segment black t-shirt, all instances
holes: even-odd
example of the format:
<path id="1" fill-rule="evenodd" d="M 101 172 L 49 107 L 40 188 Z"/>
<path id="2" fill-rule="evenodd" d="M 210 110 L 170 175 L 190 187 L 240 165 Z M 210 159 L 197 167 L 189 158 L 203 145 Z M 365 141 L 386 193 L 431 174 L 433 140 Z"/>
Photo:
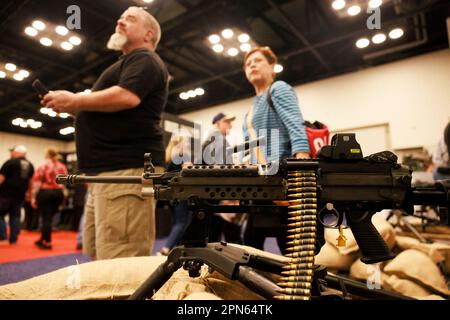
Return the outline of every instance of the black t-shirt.
<path id="1" fill-rule="evenodd" d="M 162 113 L 167 102 L 168 92 L 168 71 L 160 57 L 154 52 L 142 48 L 125 55 L 121 56 L 119 60 L 104 71 L 93 86 L 93 91 L 99 91 L 117 85 L 134 93 L 142 100 L 137 107 L 112 113 L 92 112 L 80 112 L 75 120 L 78 167 L 81 172 L 94 174 L 106 171 L 118 170 L 130 168 L 143 167 L 144 163 L 144 154 L 151 152 L 153 165 L 164 166 L 163 130 L 160 125 Z"/>
<path id="2" fill-rule="evenodd" d="M 17 158 L 8 160 L 4 163 L 0 170 L 1 175 L 5 176 L 5 180 L 0 186 L 0 196 L 5 197 L 23 200 L 29 185 L 29 181 L 32 177 L 34 173 L 34 169 L 33 165 L 29 161 L 24 158 Z"/>

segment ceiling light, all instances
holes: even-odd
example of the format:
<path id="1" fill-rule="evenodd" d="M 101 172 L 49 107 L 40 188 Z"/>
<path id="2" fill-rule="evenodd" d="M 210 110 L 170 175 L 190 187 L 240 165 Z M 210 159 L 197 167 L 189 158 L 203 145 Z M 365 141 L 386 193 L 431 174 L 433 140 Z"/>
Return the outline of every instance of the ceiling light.
<path id="1" fill-rule="evenodd" d="M 355 6 L 351 6 L 347 11 L 347 12 L 350 16 L 354 16 L 358 15 L 361 11 L 361 7 L 357 5 L 353 5 Z"/>
<path id="2" fill-rule="evenodd" d="M 211 44 L 215 44 L 219 43 L 221 39 L 219 35 L 215 34 L 211 35 L 208 37 L 208 41 L 209 40 Z"/>
<path id="3" fill-rule="evenodd" d="M 70 126 L 71 127 L 65 127 L 67 128 L 60 129 L 59 133 L 62 135 L 67 135 L 75 132 L 75 128 Z"/>
<path id="4" fill-rule="evenodd" d="M 342 9 L 346 6 L 346 4 L 345 0 L 337 0 L 333 1 L 332 5 L 333 9 L 337 10 L 341 10 Z"/>
<path id="5" fill-rule="evenodd" d="M 215 53 L 220 53 L 224 51 L 224 46 L 220 44 L 217 44 L 212 47 L 213 51 L 217 52 Z"/>
<path id="6" fill-rule="evenodd" d="M 151 3 L 155 0 L 141 0 L 145 3 Z"/>
<path id="7" fill-rule="evenodd" d="M 180 93 L 179 97 L 183 100 L 188 100 L 189 98 L 188 94 L 185 92 L 181 92 L 183 93 Z"/>
<path id="8" fill-rule="evenodd" d="M 390 38 L 396 40 L 394 39 L 398 39 L 401 38 L 404 34 L 404 33 L 403 29 L 399 28 L 396 28 L 396 29 L 391 30 L 389 34 L 389 36 Z"/>
<path id="9" fill-rule="evenodd" d="M 30 73 L 29 72 L 29 71 L 23 69 L 21 70 L 20 70 L 18 74 L 20 75 L 24 78 L 28 77 Z"/>
<path id="10" fill-rule="evenodd" d="M 18 81 L 22 81 L 24 78 L 23 76 L 18 73 L 17 73 L 13 75 L 14 80 Z"/>
<path id="11" fill-rule="evenodd" d="M 4 71 L 0 71 L 0 78 L 5 78 L 6 77 L 6 73 Z"/>
<path id="12" fill-rule="evenodd" d="M 241 45 L 240 46 L 241 51 L 246 52 L 250 51 L 251 47 L 251 45 L 247 43 L 245 43 Z"/>
<path id="13" fill-rule="evenodd" d="M 48 112 L 48 115 L 51 117 L 56 117 L 57 115 L 57 113 L 55 111 L 51 110 Z"/>
<path id="14" fill-rule="evenodd" d="M 205 92 L 204 89 L 200 88 L 196 88 L 194 92 L 196 93 L 196 95 L 200 96 L 204 95 Z"/>
<path id="15" fill-rule="evenodd" d="M 234 33 L 231 29 L 226 29 L 222 31 L 222 35 L 225 39 L 229 39 L 233 37 Z"/>
<path id="16" fill-rule="evenodd" d="M 54 42 L 50 39 L 46 37 L 44 37 L 40 39 L 40 43 L 45 46 L 51 46 L 53 43 Z"/>
<path id="17" fill-rule="evenodd" d="M 369 4 L 369 7 L 374 9 L 380 7 L 383 3 L 383 1 L 381 0 L 370 0 L 368 6 Z"/>
<path id="18" fill-rule="evenodd" d="M 41 109 L 40 107 L 40 113 L 44 114 L 48 114 L 49 113 L 51 109 L 46 107 L 42 107 Z"/>
<path id="19" fill-rule="evenodd" d="M 28 126 L 26 122 L 21 122 L 19 125 L 20 127 L 25 128 Z"/>
<path id="20" fill-rule="evenodd" d="M 356 47 L 357 47 L 361 49 L 368 47 L 370 44 L 370 40 L 366 38 L 363 38 L 359 39 L 356 43 Z"/>
<path id="21" fill-rule="evenodd" d="M 33 37 L 37 35 L 38 34 L 38 30 L 34 29 L 36 28 L 30 27 L 26 27 L 25 29 L 25 33 L 30 36 Z"/>
<path id="22" fill-rule="evenodd" d="M 59 117 L 64 119 L 69 117 L 71 115 L 67 113 L 61 113 L 60 112 Z"/>
<path id="23" fill-rule="evenodd" d="M 38 121 L 33 122 L 30 126 L 30 127 L 34 129 L 38 129 L 38 128 L 42 127 L 42 122 Z"/>
<path id="24" fill-rule="evenodd" d="M 46 26 L 45 23 L 39 20 L 35 20 L 32 24 L 32 26 L 36 29 L 41 31 L 45 29 Z"/>
<path id="25" fill-rule="evenodd" d="M 228 49 L 227 53 L 228 55 L 233 57 L 238 55 L 239 54 L 239 50 L 235 48 L 231 48 L 229 49 Z"/>
<path id="26" fill-rule="evenodd" d="M 56 33 L 63 36 L 67 35 L 69 31 L 66 27 L 60 25 L 56 27 L 55 30 Z"/>
<path id="27" fill-rule="evenodd" d="M 5 69 L 9 71 L 14 72 L 16 69 L 17 68 L 15 64 L 11 63 L 6 63 L 5 65 Z"/>
<path id="28" fill-rule="evenodd" d="M 372 42 L 375 44 L 379 44 L 383 43 L 386 39 L 386 35 L 382 33 L 379 33 L 372 37 Z"/>
<path id="29" fill-rule="evenodd" d="M 73 36 L 69 38 L 69 42 L 74 45 L 76 46 L 80 44 L 81 44 L 81 40 L 80 38 L 76 36 Z"/>
<path id="30" fill-rule="evenodd" d="M 239 36 L 238 38 L 239 42 L 243 43 L 247 43 L 250 39 L 250 36 L 247 34 L 244 33 L 240 35 Z"/>
<path id="31" fill-rule="evenodd" d="M 24 120 L 20 118 L 15 118 L 17 119 L 12 120 L 12 124 L 16 126 L 17 126 L 21 125 L 19 124 Z"/>
<path id="32" fill-rule="evenodd" d="M 67 41 L 63 42 L 62 41 L 61 46 L 63 49 L 68 51 L 73 49 L 73 45 L 69 42 L 65 42 Z"/>
<path id="33" fill-rule="evenodd" d="M 194 90 L 189 90 L 187 93 L 187 94 L 189 98 L 193 98 L 196 97 L 196 94 Z"/>
<path id="34" fill-rule="evenodd" d="M 51 22 L 40 19 L 32 22 L 33 27 L 29 26 L 25 29 L 25 33 L 30 36 L 37 41 L 40 41 L 41 44 L 48 47 L 52 47 L 58 49 L 62 51 L 67 51 L 75 48 L 72 46 L 77 46 L 81 44 L 84 38 L 79 34 L 75 32 L 70 30 L 63 24 L 58 25 Z"/>
<path id="35" fill-rule="evenodd" d="M 284 69 L 284 67 L 282 65 L 278 64 L 277 63 L 274 67 L 274 72 L 277 73 L 281 73 Z"/>

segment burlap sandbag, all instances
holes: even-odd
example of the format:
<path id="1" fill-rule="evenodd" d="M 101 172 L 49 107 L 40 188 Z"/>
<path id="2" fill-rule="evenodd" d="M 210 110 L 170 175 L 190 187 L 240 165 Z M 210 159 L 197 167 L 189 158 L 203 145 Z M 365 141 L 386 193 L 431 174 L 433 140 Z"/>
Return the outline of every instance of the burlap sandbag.
<path id="1" fill-rule="evenodd" d="M 386 265 L 384 272 L 390 275 L 395 275 L 403 279 L 408 279 L 413 281 L 433 292 L 449 295 L 450 291 L 447 287 L 445 280 L 439 269 L 431 259 L 427 255 L 420 251 L 413 249 L 402 251 L 399 255 Z"/>
<path id="2" fill-rule="evenodd" d="M 0 286 L 0 299 L 37 299 L 44 300 L 67 299 L 81 300 L 96 299 L 123 299 L 129 297 L 156 269 L 159 265 L 165 261 L 166 257 L 153 256 L 146 257 L 125 258 L 95 261 L 60 269 L 56 271 L 13 284 Z M 203 265 L 200 277 L 191 278 L 186 270 L 182 269 L 177 270 L 173 275 L 154 295 L 151 299 L 160 300 L 178 300 L 185 299 L 190 296 L 208 298 L 213 294 L 216 299 L 238 300 L 245 299 L 262 299 L 262 297 L 253 292 L 237 281 L 232 281 L 217 272 L 209 273 L 207 267 Z M 280 261 L 287 261 L 285 257 L 244 246 L 239 246 L 252 253 L 262 255 Z"/>
<path id="3" fill-rule="evenodd" d="M 416 297 L 418 300 L 448 300 L 440 296 L 436 295 L 428 295 L 430 296 Z"/>
<path id="4" fill-rule="evenodd" d="M 360 259 L 356 259 L 358 260 L 354 261 L 350 268 L 350 276 L 356 279 L 361 280 L 367 281 L 368 278 L 374 279 L 375 272 L 380 272 L 379 277 L 380 283 L 383 288 L 385 281 L 389 276 L 385 274 L 382 270 L 383 270 L 383 263 L 367 264 L 363 263 Z"/>
<path id="5" fill-rule="evenodd" d="M 339 230 L 326 228 L 325 231 L 325 240 L 332 245 L 338 249 L 341 255 L 346 255 L 358 251 L 359 249 L 353 234 L 350 229 L 351 228 L 344 229 L 344 235 L 346 238 L 346 245 L 343 247 L 337 247 L 337 239 L 339 235 Z M 372 216 L 372 222 L 374 226 L 378 231 L 390 249 L 394 248 L 395 242 L 395 230 L 391 224 L 387 221 L 385 219 L 382 214 L 378 213 Z"/>
<path id="6" fill-rule="evenodd" d="M 152 298 L 154 300 L 179 300 L 188 299 L 190 296 L 207 298 L 211 296 L 211 294 L 215 296 L 215 299 L 234 300 L 261 300 L 263 298 L 246 287 L 238 281 L 234 281 L 230 280 L 218 272 L 209 273 L 207 265 L 201 268 L 200 276 L 195 278 L 190 278 L 187 270 L 180 269 L 156 292 Z"/>
<path id="7" fill-rule="evenodd" d="M 0 286 L 0 299 L 38 299 L 43 300 L 66 299 L 122 299 L 127 297 L 132 294 L 159 265 L 165 261 L 166 257 L 147 257 L 121 258 L 116 259 L 95 261 L 67 267 L 17 283 Z"/>
<path id="8" fill-rule="evenodd" d="M 447 273 L 450 273 L 450 245 L 442 243 L 437 242 L 430 244 L 426 243 L 422 243 L 417 239 L 409 237 L 401 236 L 396 236 L 396 245 L 400 250 L 414 249 L 418 250 L 426 254 L 430 257 L 433 262 L 437 264 L 443 262 Z"/>
<path id="9" fill-rule="evenodd" d="M 385 288 L 388 290 L 394 291 L 407 296 L 419 298 L 417 297 L 423 297 L 430 296 L 431 292 L 424 287 L 420 285 L 413 281 L 406 279 L 401 279 L 395 275 L 391 275 L 384 280 Z"/>
<path id="10" fill-rule="evenodd" d="M 199 293 L 195 293 L 191 294 L 184 299 L 185 300 L 222 300 L 222 299 L 215 295 L 211 293 L 205 292 L 201 292 Z"/>
<path id="11" fill-rule="evenodd" d="M 355 260 L 359 258 L 359 252 L 354 252 L 346 254 L 341 254 L 338 249 L 334 246 L 327 242 L 326 242 L 319 253 L 315 258 L 315 262 L 316 264 L 325 266 L 331 270 L 349 271 L 350 267 Z"/>

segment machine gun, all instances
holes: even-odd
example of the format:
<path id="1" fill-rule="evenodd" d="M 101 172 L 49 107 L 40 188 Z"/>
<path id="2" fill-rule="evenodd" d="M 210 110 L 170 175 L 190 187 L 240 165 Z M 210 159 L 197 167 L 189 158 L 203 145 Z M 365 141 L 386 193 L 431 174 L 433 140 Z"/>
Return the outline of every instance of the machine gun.
<path id="1" fill-rule="evenodd" d="M 410 214 L 414 214 L 414 205 L 432 205 L 440 207 L 441 220 L 448 224 L 448 215 L 450 204 L 450 181 L 442 181 L 433 186 L 416 188 L 411 185 L 412 173 L 408 168 L 397 163 L 397 158 L 393 153 L 383 152 L 363 158 L 362 151 L 353 134 L 338 134 L 333 137 L 330 146 L 324 146 L 320 151 L 317 159 L 304 160 L 288 159 L 279 163 L 278 170 L 273 170 L 273 165 L 193 165 L 179 171 L 155 175 L 149 154 L 147 154 L 142 177 L 93 177 L 73 175 L 57 177 L 57 182 L 63 184 L 88 183 L 138 183 L 143 185 L 143 194 L 154 195 L 156 200 L 187 201 L 190 209 L 194 210 L 194 219 L 183 238 L 183 245 L 175 248 L 171 251 L 166 262 L 159 267 L 130 298 L 137 299 L 148 298 L 168 280 L 176 270 L 183 266 L 192 277 L 198 276 L 203 263 L 234 280 L 239 280 L 264 297 L 291 300 L 316 298 L 322 296 L 321 279 L 338 288 L 344 283 L 362 296 L 395 299 L 404 297 L 380 290 L 364 290 L 359 283 L 327 274 L 325 268 L 314 265 L 314 257 L 324 243 L 323 227 L 336 228 L 344 225 L 350 228 L 361 251 L 363 263 L 374 263 L 384 261 L 395 257 L 371 222 L 372 215 L 384 209 L 401 209 Z M 222 243 L 208 243 L 208 215 L 215 212 L 243 212 L 253 214 L 264 212 L 273 214 L 288 213 L 288 263 L 250 254 L 245 250 Z M 253 269 L 284 274 L 281 282 L 275 285 Z M 239 200 L 239 206 L 224 206 L 217 200 Z"/>

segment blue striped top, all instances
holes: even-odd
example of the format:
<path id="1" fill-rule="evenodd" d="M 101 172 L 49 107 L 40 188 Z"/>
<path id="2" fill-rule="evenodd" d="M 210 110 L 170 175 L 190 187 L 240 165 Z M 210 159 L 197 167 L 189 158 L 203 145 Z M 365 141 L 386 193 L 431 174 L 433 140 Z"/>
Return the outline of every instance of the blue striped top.
<path id="1" fill-rule="evenodd" d="M 258 137 L 264 136 L 267 138 L 266 145 L 262 146 L 261 150 L 264 154 L 267 161 L 272 162 L 291 157 L 298 152 L 310 152 L 309 145 L 304 125 L 303 117 L 299 106 L 297 97 L 292 87 L 284 81 L 275 81 L 270 88 L 273 104 L 276 111 L 271 108 L 268 102 L 268 91 L 261 95 L 255 97 L 253 110 L 252 125 Z M 244 117 L 243 132 L 245 140 L 252 140 L 248 131 L 247 121 L 248 113 Z M 253 149 L 252 159 L 251 163 L 256 163 L 256 157 Z M 265 146 L 268 146 L 267 151 Z"/>

